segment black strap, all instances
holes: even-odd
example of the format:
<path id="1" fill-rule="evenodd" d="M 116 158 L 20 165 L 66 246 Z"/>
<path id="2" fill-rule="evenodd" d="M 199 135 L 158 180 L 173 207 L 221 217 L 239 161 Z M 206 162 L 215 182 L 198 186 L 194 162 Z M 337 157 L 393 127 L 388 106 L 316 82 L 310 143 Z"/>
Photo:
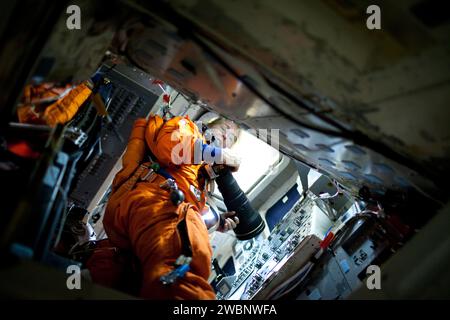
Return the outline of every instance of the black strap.
<path id="1" fill-rule="evenodd" d="M 177 228 L 179 232 L 181 240 L 182 252 L 183 255 L 187 257 L 192 257 L 192 249 L 191 244 L 190 242 L 187 227 L 186 218 L 185 216 L 182 220 L 178 223 Z"/>

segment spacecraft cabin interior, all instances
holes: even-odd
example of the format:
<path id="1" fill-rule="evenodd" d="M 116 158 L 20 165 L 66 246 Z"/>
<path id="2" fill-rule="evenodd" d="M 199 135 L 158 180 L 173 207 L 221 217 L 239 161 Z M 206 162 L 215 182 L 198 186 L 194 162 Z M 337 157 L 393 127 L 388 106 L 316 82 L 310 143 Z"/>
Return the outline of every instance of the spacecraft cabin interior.
<path id="1" fill-rule="evenodd" d="M 152 114 L 182 116 L 206 125 L 225 123 L 234 129 L 232 150 L 241 157 L 241 167 L 233 176 L 264 222 L 265 230 L 249 240 L 239 240 L 233 231 L 209 234 L 213 255 L 210 282 L 219 300 L 294 300 L 450 298 L 450 185 L 448 181 L 450 170 L 450 10 L 445 11 L 440 2 L 423 0 L 381 1 L 383 30 L 368 30 L 365 26 L 368 1 L 307 0 L 251 1 L 192 0 L 156 1 L 78 1 L 73 2 L 82 9 L 81 29 L 67 30 L 66 1 L 28 1 L 0 5 L 5 19 L 1 19 L 0 100 L 0 178 L 2 182 L 0 226 L 0 296 L 24 298 L 133 298 L 130 294 L 90 283 L 85 261 L 97 242 L 108 237 L 101 224 L 115 174 L 121 169 L 123 155 L 134 121 Z M 63 125 L 52 126 L 20 122 L 25 86 L 47 84 L 61 96 L 72 86 L 97 74 L 103 74 L 103 84 L 97 89 L 107 111 L 102 113 L 93 99 L 86 100 L 73 117 Z M 67 266 L 78 265 L 83 273 L 83 290 L 66 290 Z M 216 185 L 207 202 L 223 213 L 228 209 Z M 380 267 L 382 290 L 367 284 L 370 266 Z"/>

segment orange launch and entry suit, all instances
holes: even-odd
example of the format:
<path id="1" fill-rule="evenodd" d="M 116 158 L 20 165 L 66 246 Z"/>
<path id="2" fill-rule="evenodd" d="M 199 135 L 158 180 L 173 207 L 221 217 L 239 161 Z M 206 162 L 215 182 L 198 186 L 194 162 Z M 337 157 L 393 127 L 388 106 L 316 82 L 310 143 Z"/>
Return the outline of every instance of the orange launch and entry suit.
<path id="1" fill-rule="evenodd" d="M 24 94 L 22 100 L 23 104 L 17 109 L 18 118 L 20 123 L 43 124 L 53 127 L 59 124 L 64 124 L 70 121 L 75 115 L 83 104 L 88 100 L 92 93 L 92 91 L 87 82 L 78 85 L 71 89 L 69 85 L 62 87 L 56 87 L 52 84 L 46 83 L 39 85 L 27 85 L 24 90 Z M 60 97 L 65 90 L 70 90 L 64 97 Z M 53 101 L 53 99 L 58 99 L 47 106 L 48 101 Z"/>
<path id="2" fill-rule="evenodd" d="M 203 182 L 199 181 L 199 171 L 202 164 L 174 164 L 171 157 L 172 149 L 179 143 L 186 142 L 193 147 L 196 140 L 203 138 L 196 125 L 187 118 L 175 117 L 165 122 L 158 116 L 153 116 L 148 120 L 140 119 L 135 122 L 123 160 L 123 167 L 113 180 L 112 193 L 105 212 L 103 223 L 110 242 L 115 246 L 131 251 L 139 259 L 142 272 L 142 286 L 140 292 L 142 297 L 152 299 L 215 299 L 215 294 L 208 282 L 212 252 L 209 241 L 208 232 L 200 214 L 205 205 L 205 192 L 196 193 L 191 190 L 204 190 Z M 160 277 L 173 270 L 175 261 L 182 252 L 183 240 L 177 226 L 185 218 L 192 255 L 192 260 L 189 271 L 175 283 L 166 286 L 160 281 Z M 169 192 L 159 186 L 167 179 L 155 172 L 149 176 L 141 165 L 146 160 L 148 147 L 158 162 L 175 180 L 179 189 L 185 194 L 185 201 L 177 207 L 170 201 Z M 143 171 L 141 177 L 145 176 L 145 180 L 138 179 L 131 190 L 120 196 L 114 196 L 124 183 L 130 183 L 130 176 L 136 175 L 137 170 Z"/>

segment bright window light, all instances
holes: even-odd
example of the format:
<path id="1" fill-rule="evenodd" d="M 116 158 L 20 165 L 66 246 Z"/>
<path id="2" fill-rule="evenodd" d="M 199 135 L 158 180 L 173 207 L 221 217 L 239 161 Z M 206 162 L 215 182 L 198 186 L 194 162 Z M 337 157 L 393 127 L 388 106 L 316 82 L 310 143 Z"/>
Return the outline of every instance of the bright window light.
<path id="1" fill-rule="evenodd" d="M 279 152 L 268 144 L 249 133 L 243 130 L 242 129 L 237 142 L 230 148 L 234 153 L 241 158 L 241 164 L 239 170 L 233 174 L 240 187 L 245 193 L 249 192 L 264 175 L 268 174 L 273 167 L 275 165 L 279 162 L 280 156 Z M 220 192 L 215 188 L 214 194 L 221 198 Z"/>

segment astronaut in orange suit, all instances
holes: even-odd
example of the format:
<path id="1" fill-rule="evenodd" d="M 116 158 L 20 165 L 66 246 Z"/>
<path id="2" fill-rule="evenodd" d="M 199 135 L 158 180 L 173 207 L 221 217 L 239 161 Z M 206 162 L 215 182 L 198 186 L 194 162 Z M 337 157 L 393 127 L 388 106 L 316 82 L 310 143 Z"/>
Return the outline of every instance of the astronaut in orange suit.
<path id="1" fill-rule="evenodd" d="M 195 161 L 195 145 L 204 142 L 202 134 L 194 123 L 189 118 L 175 117 L 166 121 L 158 116 L 151 116 L 149 120 L 140 119 L 135 122 L 123 160 L 123 166 L 114 179 L 110 199 L 107 205 L 103 222 L 110 243 L 119 248 L 132 251 L 139 261 L 142 272 L 142 285 L 140 289 L 140 296 L 150 299 L 215 299 L 215 294 L 208 282 L 210 272 L 212 252 L 209 241 L 208 231 L 202 216 L 207 210 L 205 192 L 207 179 L 201 172 L 204 161 Z M 191 259 L 188 271 L 169 286 L 161 281 L 163 276 L 171 273 L 176 266 L 176 261 L 187 249 Z M 164 187 L 167 182 L 167 176 L 173 179 L 184 196 L 184 200 L 179 205 L 171 199 L 173 190 Z M 227 213 L 222 220 L 222 232 L 234 228 L 239 221 L 232 213 Z M 235 169 L 239 166 L 236 161 L 225 154 L 223 158 L 224 162 Z M 150 152 L 153 159 L 150 166 L 143 165 L 148 159 Z M 180 148 L 182 145 L 192 148 Z"/>

